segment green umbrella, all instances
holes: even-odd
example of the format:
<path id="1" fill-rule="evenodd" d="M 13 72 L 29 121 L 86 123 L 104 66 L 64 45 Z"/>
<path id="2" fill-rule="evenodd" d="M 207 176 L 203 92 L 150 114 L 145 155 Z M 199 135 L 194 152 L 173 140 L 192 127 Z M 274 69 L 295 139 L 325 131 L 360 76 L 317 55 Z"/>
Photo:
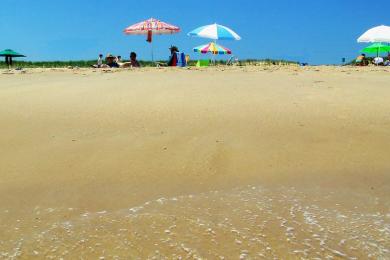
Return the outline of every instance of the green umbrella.
<path id="1" fill-rule="evenodd" d="M 25 57 L 27 56 L 18 53 L 10 49 L 6 49 L 6 50 L 0 52 L 0 57 L 7 57 L 5 56 L 12 57 Z"/>
<path id="2" fill-rule="evenodd" d="M 379 53 L 388 52 L 390 52 L 390 46 L 380 43 L 375 43 L 363 49 L 361 52 L 366 53 L 376 53 L 378 57 L 379 55 Z"/>
<path id="3" fill-rule="evenodd" d="M 27 56 L 18 53 L 10 49 L 6 49 L 6 50 L 0 52 L 0 57 L 5 57 L 5 61 L 6 63 L 9 67 L 12 66 L 12 58 L 17 57 L 25 57 Z"/>

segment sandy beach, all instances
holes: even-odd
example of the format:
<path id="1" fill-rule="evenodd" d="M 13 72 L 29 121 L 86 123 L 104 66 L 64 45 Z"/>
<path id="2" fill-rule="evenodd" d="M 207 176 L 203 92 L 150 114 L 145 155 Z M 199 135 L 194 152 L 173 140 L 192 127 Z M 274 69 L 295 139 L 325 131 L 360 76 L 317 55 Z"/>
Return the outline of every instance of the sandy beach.
<path id="1" fill-rule="evenodd" d="M 73 259 L 79 257 L 86 259 L 164 258 L 251 259 L 335 257 L 371 259 L 390 258 L 390 69 L 342 67 L 249 66 L 200 69 L 145 68 L 140 70 L 42 69 L 9 72 L 0 70 L 0 257 Z"/>

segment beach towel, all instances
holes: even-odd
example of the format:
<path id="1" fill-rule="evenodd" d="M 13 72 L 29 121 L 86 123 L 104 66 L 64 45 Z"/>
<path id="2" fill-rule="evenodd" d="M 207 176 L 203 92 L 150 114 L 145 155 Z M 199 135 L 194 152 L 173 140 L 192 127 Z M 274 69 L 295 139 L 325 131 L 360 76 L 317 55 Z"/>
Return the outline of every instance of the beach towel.
<path id="1" fill-rule="evenodd" d="M 208 60 L 198 60 L 197 65 L 196 63 L 196 67 L 208 67 L 210 63 L 210 61 Z"/>

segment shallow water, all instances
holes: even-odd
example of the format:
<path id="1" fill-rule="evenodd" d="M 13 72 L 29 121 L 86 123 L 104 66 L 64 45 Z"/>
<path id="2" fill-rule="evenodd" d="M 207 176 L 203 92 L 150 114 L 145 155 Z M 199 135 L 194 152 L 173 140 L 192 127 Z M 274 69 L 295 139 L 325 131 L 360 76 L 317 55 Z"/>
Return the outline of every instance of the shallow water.
<path id="1" fill-rule="evenodd" d="M 111 259 L 137 258 L 166 259 L 197 258 L 220 259 L 281 259 L 292 258 L 329 259 L 340 258 L 351 259 L 364 258 L 381 259 L 390 258 L 390 212 L 379 198 L 371 197 L 350 197 L 347 203 L 339 200 L 339 194 L 323 191 L 302 191 L 292 187 L 266 188 L 249 186 L 226 191 L 214 191 L 200 194 L 157 199 L 135 207 L 114 211 L 86 212 L 76 208 L 34 208 L 29 219 L 9 219 L 6 214 L 12 214 L 6 209 L 0 214 L 5 221 L 1 221 L 0 258 L 31 258 L 72 259 L 76 258 Z"/>

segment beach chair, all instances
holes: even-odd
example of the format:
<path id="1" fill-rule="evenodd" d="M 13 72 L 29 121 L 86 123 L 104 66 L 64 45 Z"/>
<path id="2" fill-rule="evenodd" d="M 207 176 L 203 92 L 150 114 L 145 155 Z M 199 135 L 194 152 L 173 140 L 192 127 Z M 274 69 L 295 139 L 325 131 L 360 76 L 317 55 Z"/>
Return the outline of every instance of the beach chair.
<path id="1" fill-rule="evenodd" d="M 196 62 L 196 67 L 209 67 L 210 63 L 210 60 L 198 60 L 197 64 Z"/>
<path id="2" fill-rule="evenodd" d="M 232 56 L 227 60 L 226 65 L 228 66 L 233 65 L 233 56 Z"/>
<path id="3" fill-rule="evenodd" d="M 186 57 L 185 53 L 177 53 L 175 54 L 177 59 L 176 67 L 186 67 L 187 65 Z M 167 67 L 168 65 L 168 63 L 162 62 L 155 62 L 156 67 Z"/>
<path id="4" fill-rule="evenodd" d="M 226 63 L 227 66 L 231 66 L 239 63 L 239 59 L 237 57 L 233 56 L 232 55 Z"/>
<path id="5" fill-rule="evenodd" d="M 177 53 L 177 61 L 178 59 L 177 66 L 180 67 L 185 67 L 187 66 L 187 62 L 185 53 L 181 52 L 183 53 Z"/>

